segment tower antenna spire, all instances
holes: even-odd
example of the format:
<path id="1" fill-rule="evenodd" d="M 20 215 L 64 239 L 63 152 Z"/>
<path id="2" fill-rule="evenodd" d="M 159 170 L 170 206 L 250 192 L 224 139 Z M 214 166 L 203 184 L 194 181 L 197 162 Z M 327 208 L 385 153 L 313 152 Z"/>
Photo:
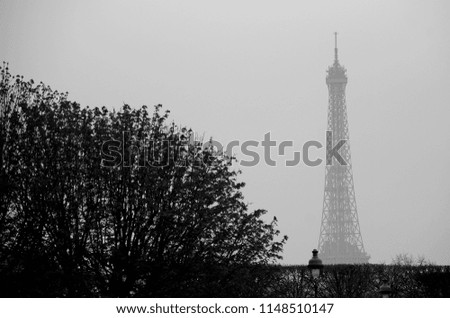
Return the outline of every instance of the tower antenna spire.
<path id="1" fill-rule="evenodd" d="M 338 55 L 337 40 L 337 34 L 339 33 L 335 32 L 334 31 L 335 39 L 335 62 L 338 62 Z"/>

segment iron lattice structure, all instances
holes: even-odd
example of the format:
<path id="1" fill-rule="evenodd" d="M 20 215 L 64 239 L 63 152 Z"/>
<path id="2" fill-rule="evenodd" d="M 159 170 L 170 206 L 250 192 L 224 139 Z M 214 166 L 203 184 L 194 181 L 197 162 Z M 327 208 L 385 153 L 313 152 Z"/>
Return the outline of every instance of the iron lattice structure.
<path id="1" fill-rule="evenodd" d="M 328 131 L 332 131 L 332 139 L 326 141 L 334 146 L 341 140 L 347 141 L 338 151 L 348 165 L 342 165 L 334 159 L 331 164 L 326 166 L 322 220 L 318 248 L 324 264 L 349 264 L 368 263 L 369 257 L 365 251 L 360 230 L 355 196 L 349 140 L 349 133 L 345 93 L 347 81 L 346 69 L 338 62 L 337 37 L 335 32 L 335 57 L 334 64 L 328 68 L 326 80 L 329 93 L 328 118 Z"/>

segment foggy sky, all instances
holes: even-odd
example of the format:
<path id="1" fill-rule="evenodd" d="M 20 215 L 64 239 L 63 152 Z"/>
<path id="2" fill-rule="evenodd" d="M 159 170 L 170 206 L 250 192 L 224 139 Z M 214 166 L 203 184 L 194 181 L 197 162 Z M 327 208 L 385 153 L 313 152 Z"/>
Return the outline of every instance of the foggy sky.
<path id="1" fill-rule="evenodd" d="M 176 122 L 225 143 L 232 140 L 262 140 L 269 130 L 274 141 L 292 140 L 298 151 L 307 140 L 325 141 L 328 95 L 325 79 L 327 67 L 333 63 L 334 31 L 338 32 L 339 60 L 348 70 L 347 100 L 354 179 L 359 218 L 365 249 L 371 256 L 370 263 L 390 262 L 396 254 L 422 255 L 438 264 L 450 264 L 450 44 L 450 4 L 446 1 L 210 1 L 24 1 L 0 0 L 0 60 L 8 61 L 12 72 L 47 84 L 60 91 L 69 91 L 69 98 L 84 105 L 120 108 L 125 102 L 133 106 L 163 104 Z M 283 264 L 305 264 L 317 246 L 321 219 L 325 170 L 324 163 L 317 167 L 283 167 L 281 158 L 276 158 L 281 164 L 274 168 L 263 164 L 243 169 L 241 179 L 247 183 L 244 194 L 252 209 L 263 208 L 269 210 L 267 220 L 277 216 L 281 233 L 290 236 L 284 252 Z M 311 152 L 313 156 L 324 158 L 324 149 Z"/>

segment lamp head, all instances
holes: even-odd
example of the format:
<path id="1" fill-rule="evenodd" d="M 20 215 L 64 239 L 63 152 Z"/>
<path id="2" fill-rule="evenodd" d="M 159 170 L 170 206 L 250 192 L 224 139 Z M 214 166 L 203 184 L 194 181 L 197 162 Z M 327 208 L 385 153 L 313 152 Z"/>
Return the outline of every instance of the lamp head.
<path id="1" fill-rule="evenodd" d="M 311 271 L 311 273 L 314 278 L 318 278 L 320 275 L 322 271 L 323 267 L 322 261 L 318 256 L 318 251 L 315 249 L 312 251 L 313 257 L 309 260 L 308 267 Z"/>
<path id="2" fill-rule="evenodd" d="M 380 287 L 379 292 L 382 296 L 384 298 L 389 298 L 390 295 L 392 291 L 387 279 L 383 279 L 383 283 Z"/>

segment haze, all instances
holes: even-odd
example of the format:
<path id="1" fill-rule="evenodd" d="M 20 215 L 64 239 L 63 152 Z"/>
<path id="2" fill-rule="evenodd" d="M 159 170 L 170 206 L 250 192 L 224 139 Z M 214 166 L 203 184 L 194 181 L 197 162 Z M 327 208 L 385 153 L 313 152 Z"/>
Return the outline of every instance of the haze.
<path id="1" fill-rule="evenodd" d="M 69 91 L 69 98 L 84 105 L 118 108 L 127 103 L 134 107 L 159 104 L 170 110 L 172 119 L 177 123 L 191 127 L 201 135 L 210 136 L 224 143 L 233 140 L 261 140 L 269 130 L 274 141 L 292 140 L 298 151 L 307 140 L 325 141 L 328 95 L 324 70 L 333 63 L 334 31 L 338 32 L 339 60 L 348 69 L 347 99 L 354 178 L 360 225 L 366 251 L 371 255 L 370 263 L 390 263 L 395 254 L 406 253 L 420 255 L 438 264 L 450 264 L 450 127 L 450 3 L 446 1 L 156 1 L 4 1 L 0 2 L 0 59 L 9 62 L 12 73 L 43 82 L 60 91 Z M 271 167 L 261 163 L 256 167 L 242 167 L 242 178 L 247 184 L 244 194 L 252 209 L 263 208 L 268 210 L 267 220 L 276 215 L 281 233 L 289 236 L 282 262 L 286 264 L 305 264 L 311 256 L 311 250 L 317 247 L 322 211 L 324 176 L 324 163 L 315 168 L 301 164 L 295 167 L 284 167 L 282 158 L 276 158 L 279 166 Z M 312 156 L 324 158 L 324 149 L 312 151 Z"/>

